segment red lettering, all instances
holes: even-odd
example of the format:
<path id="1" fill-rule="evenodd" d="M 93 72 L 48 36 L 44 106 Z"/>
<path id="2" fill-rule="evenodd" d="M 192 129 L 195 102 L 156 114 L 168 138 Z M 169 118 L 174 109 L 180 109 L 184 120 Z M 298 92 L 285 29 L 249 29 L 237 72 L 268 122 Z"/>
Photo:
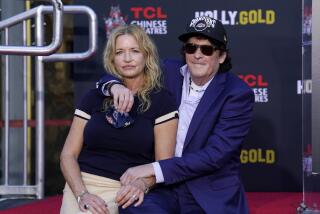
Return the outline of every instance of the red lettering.
<path id="1" fill-rule="evenodd" d="M 140 12 L 144 9 L 141 7 L 134 7 L 129 9 L 133 12 L 133 16 L 135 19 L 139 19 L 140 17 Z"/>
<path id="2" fill-rule="evenodd" d="M 243 80 L 244 79 L 244 75 L 240 74 L 238 74 L 238 77 Z"/>
<path id="3" fill-rule="evenodd" d="M 256 77 L 254 75 L 250 74 L 243 77 L 245 78 L 243 80 L 247 83 L 249 87 L 254 87 L 256 84 Z"/>
<path id="4" fill-rule="evenodd" d="M 167 14 L 163 13 L 163 12 L 161 7 L 157 7 L 157 18 L 162 19 L 166 19 L 167 18 Z"/>
<path id="5" fill-rule="evenodd" d="M 156 13 L 155 8 L 151 7 L 146 7 L 143 12 L 145 18 L 150 19 L 152 19 L 156 17 L 155 11 Z"/>
<path id="6" fill-rule="evenodd" d="M 150 7 L 141 8 L 143 7 L 133 7 L 129 9 L 133 12 L 133 15 L 134 19 L 140 19 L 142 14 L 143 18 L 150 19 L 158 18 L 159 19 L 166 19 L 168 15 L 163 12 L 161 7 L 157 7 L 157 8 L 149 6 Z"/>
<path id="7" fill-rule="evenodd" d="M 258 86 L 264 87 L 268 86 L 268 83 L 263 81 L 263 76 L 262 75 L 258 75 L 257 78 L 257 82 Z"/>
<path id="8" fill-rule="evenodd" d="M 240 75 L 242 74 L 238 75 L 238 77 L 244 81 L 249 87 L 253 87 L 257 86 L 262 87 L 266 87 L 268 86 L 268 82 L 265 82 L 263 79 L 263 75 L 260 74 L 256 76 L 252 74 L 244 75 Z"/>

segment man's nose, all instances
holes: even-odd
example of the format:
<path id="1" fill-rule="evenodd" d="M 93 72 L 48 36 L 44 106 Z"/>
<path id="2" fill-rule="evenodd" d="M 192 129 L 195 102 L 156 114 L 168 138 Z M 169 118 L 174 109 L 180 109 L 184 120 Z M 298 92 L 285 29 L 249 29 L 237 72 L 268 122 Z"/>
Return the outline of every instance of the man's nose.
<path id="1" fill-rule="evenodd" d="M 198 47 L 195 52 L 194 55 L 195 58 L 201 58 L 203 55 L 199 47 Z"/>

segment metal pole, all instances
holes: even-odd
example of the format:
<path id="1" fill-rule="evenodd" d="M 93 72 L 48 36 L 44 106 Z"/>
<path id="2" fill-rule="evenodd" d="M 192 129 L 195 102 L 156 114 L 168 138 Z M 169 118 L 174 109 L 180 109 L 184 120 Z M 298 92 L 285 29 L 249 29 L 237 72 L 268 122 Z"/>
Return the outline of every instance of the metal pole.
<path id="1" fill-rule="evenodd" d="M 27 127 L 28 129 L 27 124 L 27 98 L 27 56 L 24 56 L 23 61 L 23 185 L 26 185 L 27 183 L 27 171 L 28 167 L 27 163 L 28 159 L 27 160 L 28 154 L 28 143 L 27 138 L 28 140 Z M 27 44 L 27 22 L 25 21 L 23 21 L 23 45 L 26 46 Z"/>
<path id="2" fill-rule="evenodd" d="M 89 45 L 88 50 L 85 51 L 80 53 L 55 53 L 51 55 L 43 57 L 43 61 L 46 62 L 54 62 L 61 61 L 65 62 L 70 61 L 78 61 L 87 59 L 92 56 L 96 52 L 97 48 L 97 38 L 98 30 L 97 18 L 95 12 L 90 8 L 86 6 L 68 6 L 64 7 L 64 13 L 69 14 L 74 14 L 72 13 L 80 14 L 84 14 L 88 16 L 89 20 Z M 44 8 L 44 12 L 52 12 L 52 7 L 45 6 Z"/>
<path id="3" fill-rule="evenodd" d="M 5 113 L 5 144 L 4 146 L 5 154 L 4 175 L 4 184 L 7 185 L 8 185 L 8 181 L 9 159 L 9 57 L 7 54 L 5 57 L 5 103 L 4 109 Z M 8 28 L 5 28 L 5 44 L 8 45 L 9 41 L 9 33 Z"/>
<path id="4" fill-rule="evenodd" d="M 43 70 L 44 72 L 44 67 L 42 59 L 42 56 L 36 56 L 36 70 L 35 75 L 36 79 L 35 84 L 36 82 L 36 182 L 38 190 L 37 198 L 43 198 L 44 192 L 44 165 L 43 161 L 45 161 L 44 154 L 44 77 Z M 42 46 L 44 42 L 44 31 L 43 26 L 44 20 L 43 15 L 40 11 L 36 20 L 36 42 L 37 46 Z"/>
<path id="5" fill-rule="evenodd" d="M 95 53 L 97 46 L 96 42 L 97 30 L 97 22 L 95 13 L 90 8 L 81 6 L 68 8 L 68 13 L 84 13 L 88 15 L 90 20 L 90 29 L 89 27 L 90 35 L 89 48 L 87 51 L 80 53 L 54 54 L 51 56 L 37 56 L 35 62 L 35 71 L 36 111 L 35 120 L 36 118 L 36 178 L 35 185 L 25 185 L 28 181 L 28 175 L 24 173 L 24 185 L 18 185 L 16 186 L 8 185 L 8 166 L 9 136 L 9 71 L 7 66 L 5 70 L 5 93 L 4 97 L 5 103 L 5 143 L 4 147 L 5 153 L 5 164 L 4 174 L 5 186 L 0 185 L 0 194 L 5 195 L 36 195 L 39 200 L 44 197 L 44 180 L 45 156 L 44 133 L 45 129 L 44 118 L 45 114 L 44 85 L 44 61 L 77 61 L 87 59 Z M 43 47 L 44 41 L 44 29 L 43 25 L 44 21 L 44 13 L 50 12 L 54 9 L 41 6 L 43 9 L 37 9 L 35 14 L 36 20 L 35 19 L 36 29 L 36 43 L 37 47 L 34 47 L 36 52 L 36 48 Z M 27 152 L 28 147 L 25 141 L 28 137 L 27 124 L 28 115 L 26 109 L 26 105 L 29 103 L 26 100 L 26 73 L 24 68 L 23 93 L 24 93 L 23 100 L 24 100 L 23 107 L 25 113 L 23 116 L 24 140 L 24 155 L 30 155 L 28 151 Z M 12 21 L 5 24 L 0 21 L 0 29 L 4 28 L 6 37 L 6 45 L 8 45 L 8 27 L 12 26 Z M 21 46 L 18 55 L 24 51 L 25 46 Z M 25 31 L 26 29 L 24 21 L 24 28 L 23 37 L 25 41 Z M 24 159 L 24 169 L 26 169 L 27 160 Z M 29 18 L 24 13 L 24 20 Z M 8 56 L 6 56 L 6 63 L 8 66 Z M 1 51 L 4 46 L 0 46 L 0 53 L 3 53 Z M 26 66 L 26 60 L 23 65 Z"/>

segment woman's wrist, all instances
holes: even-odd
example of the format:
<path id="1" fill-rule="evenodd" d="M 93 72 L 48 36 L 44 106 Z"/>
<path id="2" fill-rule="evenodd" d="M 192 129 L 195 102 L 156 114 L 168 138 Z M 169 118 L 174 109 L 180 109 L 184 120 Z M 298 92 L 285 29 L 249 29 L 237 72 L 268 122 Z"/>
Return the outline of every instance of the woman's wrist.
<path id="1" fill-rule="evenodd" d="M 147 185 L 143 180 L 142 178 L 138 178 L 138 179 L 132 181 L 129 185 L 135 186 L 135 187 L 139 189 L 146 194 L 149 190 L 149 189 Z"/>
<path id="2" fill-rule="evenodd" d="M 147 194 L 149 192 L 150 188 L 146 181 L 142 178 L 141 179 L 141 180 L 144 185 L 144 194 Z"/>
<path id="3" fill-rule="evenodd" d="M 88 190 L 84 189 L 86 190 L 81 191 L 76 197 L 78 203 L 79 203 L 83 196 L 89 193 Z"/>

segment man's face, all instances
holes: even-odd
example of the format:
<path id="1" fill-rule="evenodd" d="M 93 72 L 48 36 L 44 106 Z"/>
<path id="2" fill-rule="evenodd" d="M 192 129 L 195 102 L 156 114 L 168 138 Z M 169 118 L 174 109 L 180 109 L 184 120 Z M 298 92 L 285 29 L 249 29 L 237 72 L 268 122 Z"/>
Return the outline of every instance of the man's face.
<path id="1" fill-rule="evenodd" d="M 225 52 L 221 54 L 221 51 L 219 50 L 214 49 L 213 53 L 209 56 L 202 53 L 201 48 L 197 48 L 195 52 L 190 54 L 185 51 L 185 59 L 190 71 L 192 80 L 195 84 L 200 85 L 204 85 L 207 81 L 211 79 L 218 70 L 221 63 L 223 63 L 226 57 L 226 52 Z M 197 46 L 206 45 L 213 46 L 208 39 L 204 39 L 195 37 L 190 37 L 186 43 L 187 44 L 193 44 Z"/>

